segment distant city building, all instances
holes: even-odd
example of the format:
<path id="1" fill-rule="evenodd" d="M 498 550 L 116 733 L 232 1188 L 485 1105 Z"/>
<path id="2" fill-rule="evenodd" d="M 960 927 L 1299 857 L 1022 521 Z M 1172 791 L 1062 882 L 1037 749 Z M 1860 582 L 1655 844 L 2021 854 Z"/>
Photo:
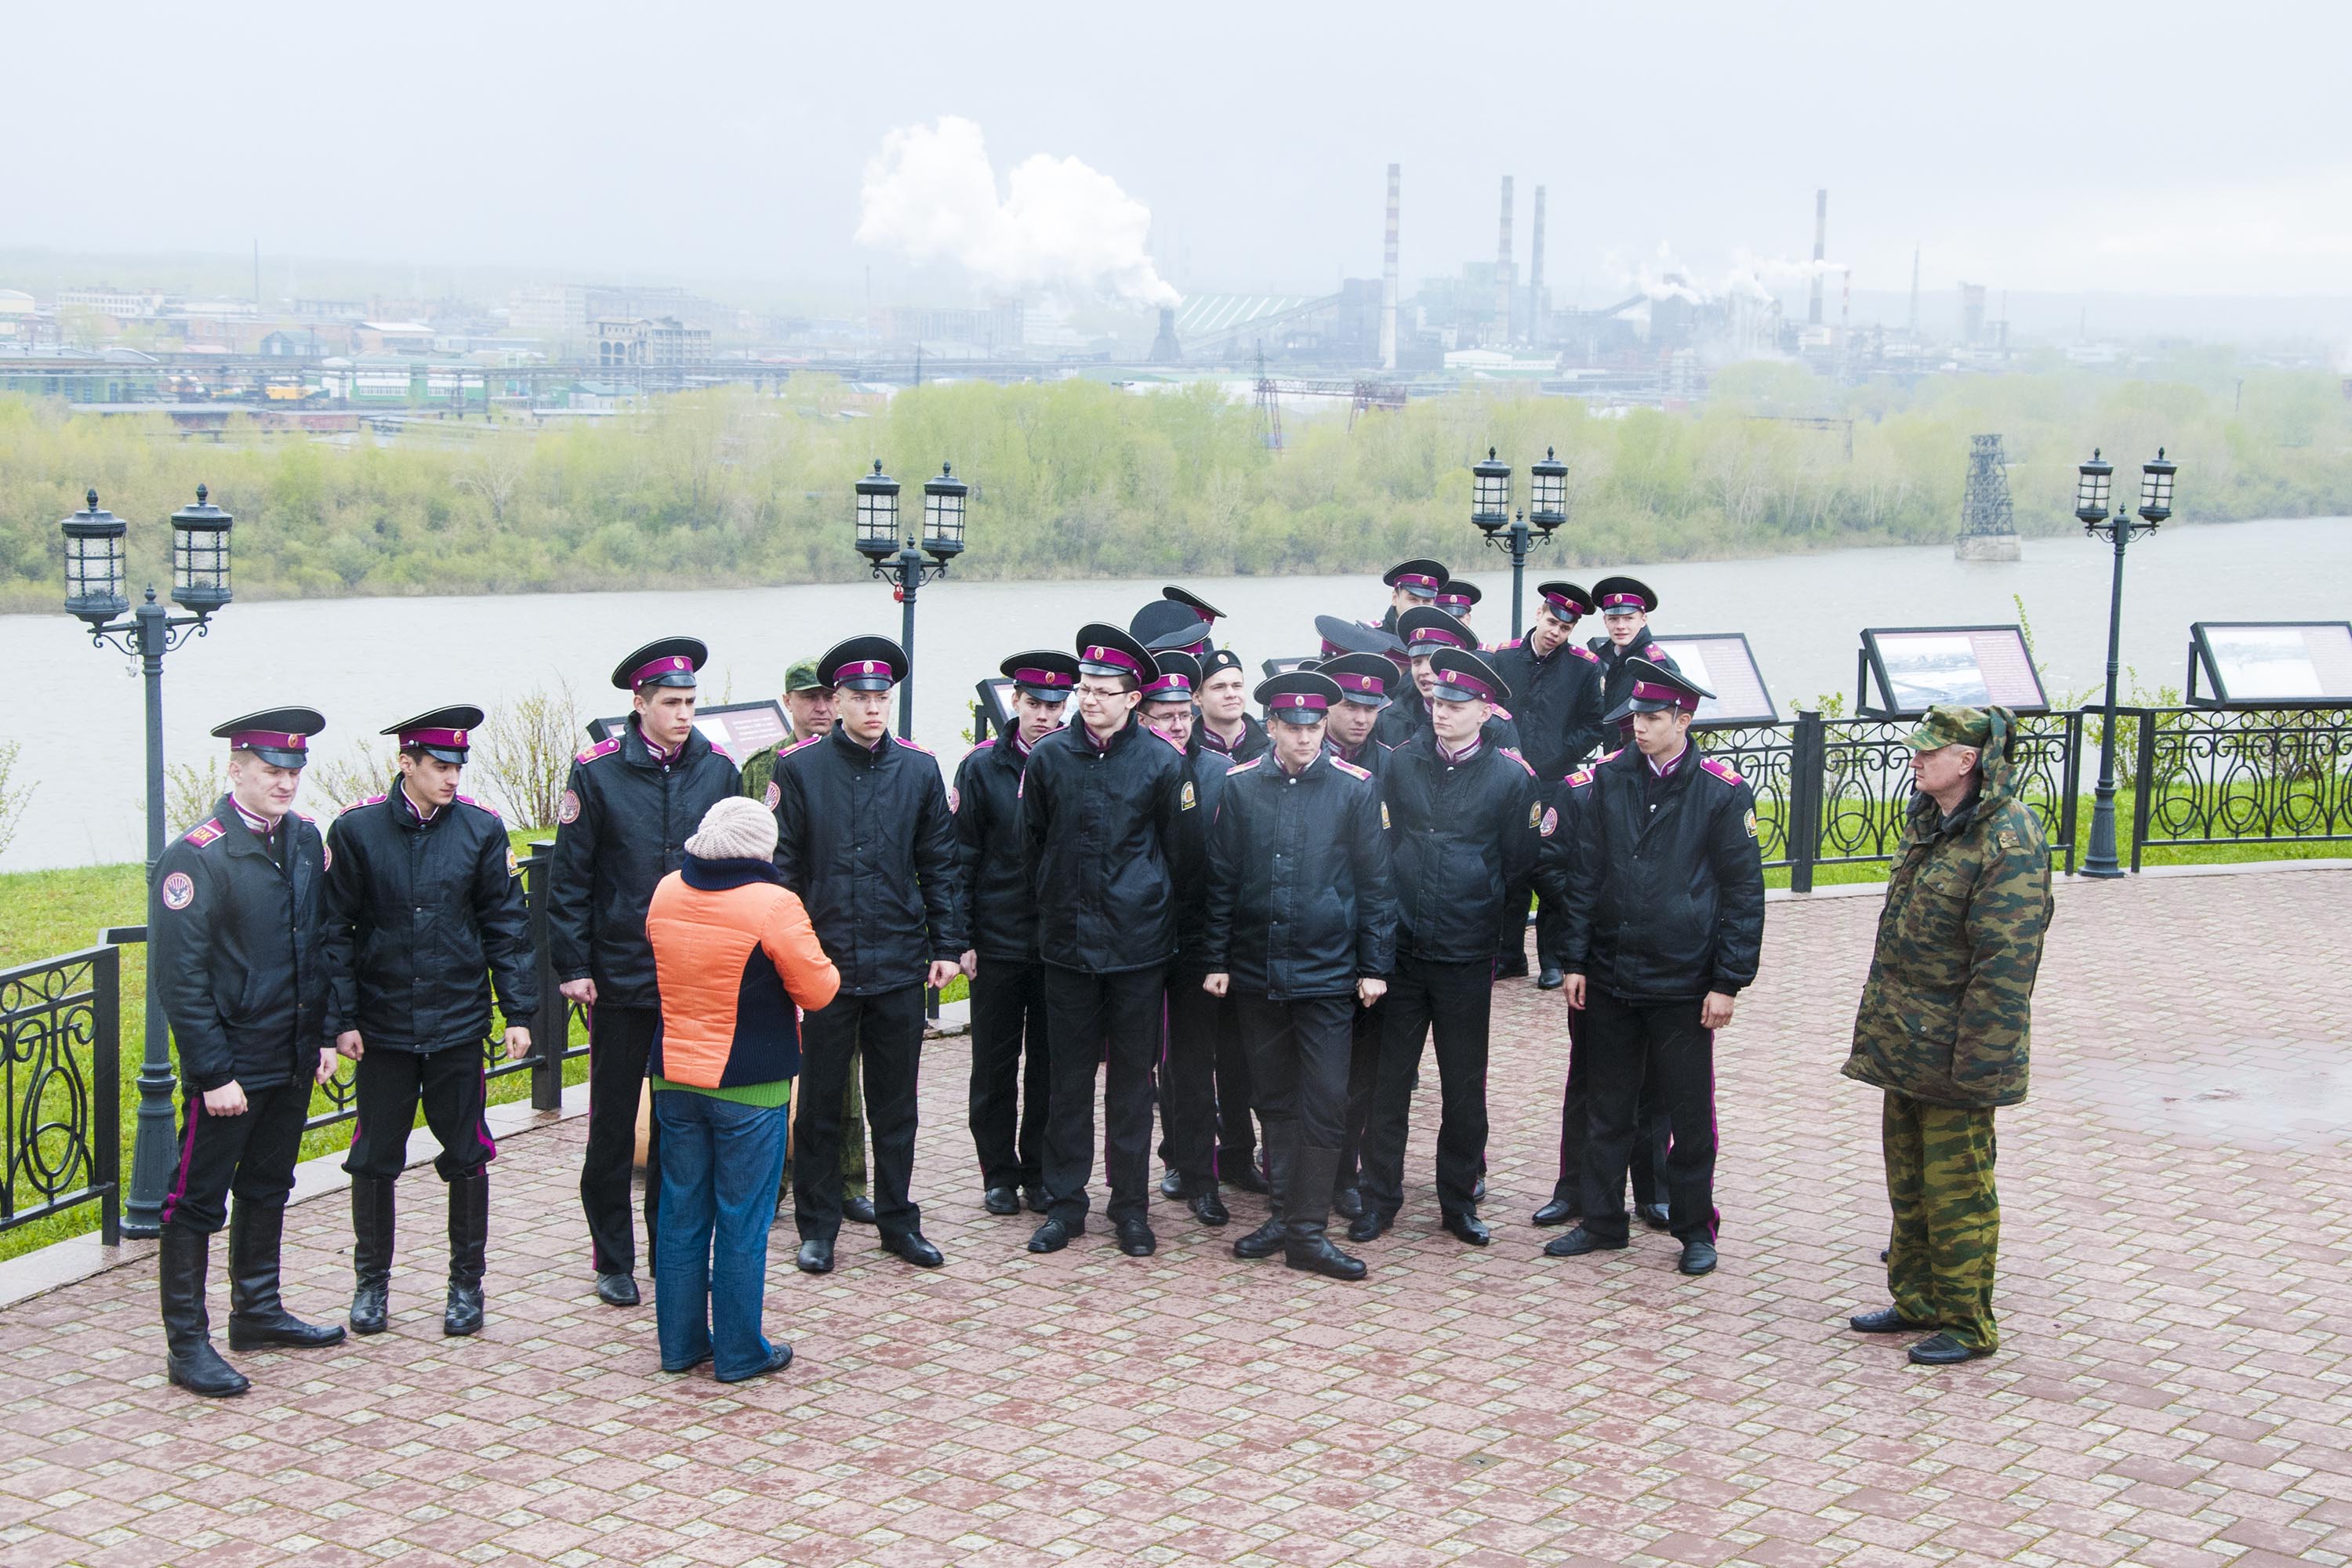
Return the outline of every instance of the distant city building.
<path id="1" fill-rule="evenodd" d="M 673 317 L 658 319 L 599 320 L 596 323 L 597 362 L 600 367 L 647 366 L 673 366 L 704 363 L 709 359 L 712 335 L 709 329 L 686 326 Z"/>
<path id="2" fill-rule="evenodd" d="M 121 320 L 152 319 L 163 315 L 167 308 L 179 302 L 160 292 L 100 287 L 61 289 L 55 301 L 59 313 L 89 312 Z"/>
<path id="3" fill-rule="evenodd" d="M 356 330 L 357 346 L 363 354 L 385 353 L 421 355 L 433 352 L 435 334 L 430 325 L 413 321 L 363 321 Z"/>

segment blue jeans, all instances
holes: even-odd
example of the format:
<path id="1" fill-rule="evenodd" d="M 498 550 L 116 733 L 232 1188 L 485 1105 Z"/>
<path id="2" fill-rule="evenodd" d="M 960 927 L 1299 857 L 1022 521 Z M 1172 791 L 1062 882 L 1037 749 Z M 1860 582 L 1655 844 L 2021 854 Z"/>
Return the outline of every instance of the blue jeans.
<path id="1" fill-rule="evenodd" d="M 688 1091 L 667 1089 L 654 1093 L 654 1113 L 662 1136 L 661 1223 L 655 1244 L 655 1276 L 658 1342 L 663 1370 L 682 1371 L 710 1355 L 715 1375 L 725 1381 L 754 1375 L 772 1352 L 761 1329 L 769 1231 L 782 1169 L 789 1108 L 747 1105 Z"/>

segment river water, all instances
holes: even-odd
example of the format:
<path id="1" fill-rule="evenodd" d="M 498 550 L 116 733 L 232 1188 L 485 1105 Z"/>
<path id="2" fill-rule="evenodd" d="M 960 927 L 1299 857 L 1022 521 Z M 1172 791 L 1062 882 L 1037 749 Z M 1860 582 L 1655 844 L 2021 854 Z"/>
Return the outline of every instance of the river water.
<path id="1" fill-rule="evenodd" d="M 887 585 L 866 583 L 725 590 L 236 604 L 165 662 L 166 758 L 203 759 L 212 725 L 265 705 L 308 703 L 331 720 L 313 754 L 332 757 L 387 724 L 440 703 L 471 701 L 488 708 L 568 678 L 588 713 L 621 710 L 606 676 L 622 654 L 660 635 L 698 635 L 713 648 L 704 700 L 744 700 L 778 693 L 788 664 L 856 633 L 898 634 L 900 614 Z M 1948 545 L 1858 550 L 1759 560 L 1628 566 L 1662 596 L 1654 623 L 1663 635 L 1744 631 L 1784 719 L 1826 692 L 1853 696 L 1859 627 L 2011 623 L 2022 598 L 2053 700 L 2102 680 L 2111 552 L 2101 542 L 2071 537 L 2027 541 L 2021 563 L 1958 563 Z M 37 784 L 2 868 L 15 870 L 137 859 L 143 853 L 142 691 L 134 662 L 93 647 L 61 612 L 0 617 L 0 665 L 34 706 L 9 729 L 22 742 L 15 784 Z M 2145 687 L 2182 684 L 2191 620 L 2342 619 L 2352 614 L 2352 518 L 2169 527 L 2129 550 L 2123 652 Z M 915 734 L 954 763 L 974 683 L 1014 650 L 1067 644 L 1082 620 L 1125 621 L 1162 580 L 971 584 L 951 578 L 922 591 L 918 628 Z M 1317 613 L 1376 616 L 1387 595 L 1376 577 L 1192 579 L 1185 584 L 1230 615 L 1219 635 L 1247 660 L 1314 652 Z M 1489 641 L 1508 635 L 1509 571 L 1465 548 L 1453 559 L 1486 594 L 1473 627 Z M 1552 574 L 1539 552 L 1528 569 L 1528 585 Z"/>

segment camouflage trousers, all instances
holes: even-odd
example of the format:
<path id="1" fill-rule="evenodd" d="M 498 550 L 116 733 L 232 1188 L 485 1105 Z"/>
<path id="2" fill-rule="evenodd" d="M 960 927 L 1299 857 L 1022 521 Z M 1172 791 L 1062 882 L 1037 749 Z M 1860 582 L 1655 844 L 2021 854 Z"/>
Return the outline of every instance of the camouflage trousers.
<path id="1" fill-rule="evenodd" d="M 1991 1304 L 2000 1226 L 1995 1178 L 1996 1143 L 1993 1110 L 1949 1108 L 1914 1100 L 1888 1091 L 1883 1110 L 1883 1147 L 1893 1224 L 1887 1263 L 1888 1282 L 1894 1308 L 1908 1321 L 1939 1328 L 1970 1349 L 1997 1349 L 1999 1336 Z"/>
<path id="2" fill-rule="evenodd" d="M 843 1108 L 841 1167 L 844 1196 L 866 1196 L 868 1191 L 867 1135 L 863 1096 L 860 1053 L 850 1053 Z M 792 1188 L 792 1161 L 786 1159 L 778 1191 L 780 1204 L 789 1200 Z"/>

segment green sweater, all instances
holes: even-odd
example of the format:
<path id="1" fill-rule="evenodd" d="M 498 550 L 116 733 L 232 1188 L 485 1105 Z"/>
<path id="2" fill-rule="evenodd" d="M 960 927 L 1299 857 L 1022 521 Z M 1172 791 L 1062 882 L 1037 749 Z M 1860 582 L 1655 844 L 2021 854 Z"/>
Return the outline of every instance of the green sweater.
<path id="1" fill-rule="evenodd" d="M 772 1082 L 729 1087 L 705 1087 L 677 1082 L 655 1075 L 650 1078 L 651 1089 L 656 1092 L 670 1090 L 698 1094 L 733 1102 L 761 1107 L 776 1108 L 789 1105 L 793 1083 L 789 1079 Z"/>

